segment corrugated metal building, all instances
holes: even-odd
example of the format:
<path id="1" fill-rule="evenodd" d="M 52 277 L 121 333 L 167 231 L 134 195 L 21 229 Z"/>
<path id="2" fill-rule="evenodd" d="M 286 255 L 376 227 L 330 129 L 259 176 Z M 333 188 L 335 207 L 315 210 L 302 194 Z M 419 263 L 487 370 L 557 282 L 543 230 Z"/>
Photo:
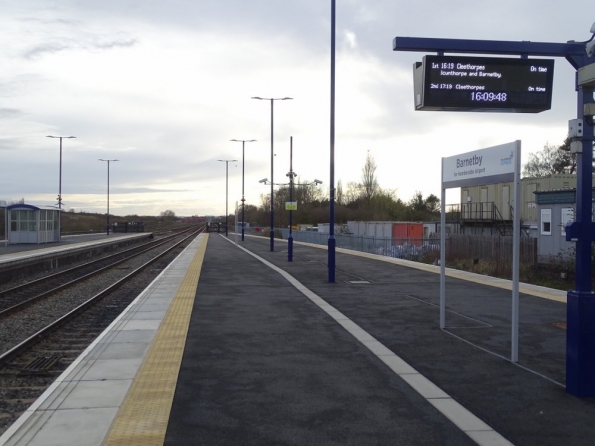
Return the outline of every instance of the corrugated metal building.
<path id="1" fill-rule="evenodd" d="M 561 256 L 569 256 L 573 254 L 574 242 L 567 242 L 565 228 L 566 224 L 574 220 L 576 201 L 576 189 L 568 190 L 539 191 L 534 194 L 537 204 L 539 224 L 536 232 L 538 240 L 538 256 L 540 261 L 544 261 Z M 592 201 L 595 201 L 595 189 L 592 190 Z"/>
<path id="2" fill-rule="evenodd" d="M 462 223 L 464 233 L 502 233 L 502 227 L 506 230 L 507 224 L 512 222 L 514 207 L 514 196 L 513 183 L 509 182 L 461 188 L 460 218 Z M 538 225 L 538 215 L 535 192 L 559 190 L 568 190 L 576 188 L 577 175 L 557 174 L 546 177 L 521 178 L 521 219 L 525 232 L 535 237 Z"/>

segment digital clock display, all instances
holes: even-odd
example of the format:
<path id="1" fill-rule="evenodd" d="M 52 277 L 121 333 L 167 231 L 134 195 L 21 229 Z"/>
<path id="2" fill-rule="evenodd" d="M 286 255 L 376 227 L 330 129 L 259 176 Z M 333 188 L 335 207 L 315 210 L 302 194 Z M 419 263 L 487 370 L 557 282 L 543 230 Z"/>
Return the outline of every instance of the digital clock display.
<path id="1" fill-rule="evenodd" d="M 550 59 L 536 59 L 448 56 L 425 56 L 422 63 L 414 64 L 415 110 L 472 111 L 513 112 L 537 113 L 551 108 L 554 61 Z"/>

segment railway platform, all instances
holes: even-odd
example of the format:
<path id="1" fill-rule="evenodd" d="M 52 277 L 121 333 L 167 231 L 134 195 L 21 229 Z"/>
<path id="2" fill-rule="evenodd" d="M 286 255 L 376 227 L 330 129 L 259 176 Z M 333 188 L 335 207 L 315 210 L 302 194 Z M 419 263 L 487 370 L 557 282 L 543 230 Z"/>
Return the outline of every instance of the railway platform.
<path id="1" fill-rule="evenodd" d="M 83 259 L 88 259 L 100 253 L 135 244 L 153 237 L 152 233 L 120 234 L 111 234 L 99 233 L 69 236 L 63 236 L 60 242 L 44 244 L 24 244 L 0 245 L 0 280 L 10 280 L 24 274 L 54 269 Z"/>
<path id="2" fill-rule="evenodd" d="M 237 244 L 219 234 L 201 234 L 0 438 L 0 445 L 274 445 L 592 445 L 595 441 L 595 400 L 571 397 L 564 390 L 565 332 L 565 293 L 540 287 L 521 286 L 519 364 L 510 363 L 510 282 L 451 270 L 447 271 L 447 328 L 438 328 L 439 268 L 372 255 L 338 250 L 336 284 L 327 283 L 326 250 L 294 242 L 294 262 L 287 262 L 287 244 L 277 240 L 275 252 L 270 252 L 268 238 L 250 237 Z"/>

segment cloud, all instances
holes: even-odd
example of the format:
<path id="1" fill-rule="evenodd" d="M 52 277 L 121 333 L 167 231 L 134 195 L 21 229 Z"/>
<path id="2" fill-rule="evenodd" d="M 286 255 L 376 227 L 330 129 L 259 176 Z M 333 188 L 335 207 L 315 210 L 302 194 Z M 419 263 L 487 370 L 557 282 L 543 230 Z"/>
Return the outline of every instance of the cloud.
<path id="1" fill-rule="evenodd" d="M 96 50 L 107 50 L 117 48 L 126 48 L 131 47 L 138 43 L 137 39 L 132 38 L 111 40 L 105 40 L 99 37 L 96 41 L 84 42 L 77 41 L 73 39 L 69 39 L 61 42 L 52 42 L 40 44 L 26 50 L 21 55 L 26 59 L 35 59 L 47 54 L 51 54 L 63 51 L 72 50 L 87 50 L 91 51 Z"/>
<path id="2" fill-rule="evenodd" d="M 0 138 L 0 151 L 15 151 L 21 142 L 19 139 L 15 138 Z M 2 109 L 0 109 L 0 118 L 3 117 L 2 114 Z"/>
<path id="3" fill-rule="evenodd" d="M 357 46 L 357 38 L 355 33 L 351 31 L 345 29 L 344 34 L 344 39 L 347 45 L 350 49 L 355 49 Z"/>
<path id="4" fill-rule="evenodd" d="M 20 116 L 22 113 L 22 111 L 14 108 L 1 108 L 0 106 L 0 118 L 7 119 L 14 118 Z"/>

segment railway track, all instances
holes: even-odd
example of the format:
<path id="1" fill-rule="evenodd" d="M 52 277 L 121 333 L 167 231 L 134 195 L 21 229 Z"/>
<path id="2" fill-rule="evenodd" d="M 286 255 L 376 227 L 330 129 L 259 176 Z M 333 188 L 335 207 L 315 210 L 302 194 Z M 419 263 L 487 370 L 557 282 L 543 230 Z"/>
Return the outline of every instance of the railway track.
<path id="1" fill-rule="evenodd" d="M 160 238 L 89 262 L 55 273 L 0 291 L 0 322 L 8 315 L 22 310 L 32 304 L 75 285 L 79 283 L 131 259 L 167 243 L 171 240 L 192 232 L 193 228 Z"/>
<path id="2" fill-rule="evenodd" d="M 24 305 L 19 309 L 6 313 L 0 324 L 0 434 L 4 431 L 53 381 L 136 297 L 183 249 L 202 230 L 184 235 L 177 234 L 176 240 L 170 239 L 163 244 L 135 256 L 136 261 L 128 257 L 126 262 L 120 262 L 110 268 L 112 272 L 105 271 L 91 275 L 64 290 L 53 292 L 51 298 L 42 298 Z M 18 325 L 27 325 L 34 320 L 31 333 L 24 339 L 15 333 Z M 78 297 L 75 305 L 63 306 L 60 301 L 66 293 L 74 293 Z"/>

